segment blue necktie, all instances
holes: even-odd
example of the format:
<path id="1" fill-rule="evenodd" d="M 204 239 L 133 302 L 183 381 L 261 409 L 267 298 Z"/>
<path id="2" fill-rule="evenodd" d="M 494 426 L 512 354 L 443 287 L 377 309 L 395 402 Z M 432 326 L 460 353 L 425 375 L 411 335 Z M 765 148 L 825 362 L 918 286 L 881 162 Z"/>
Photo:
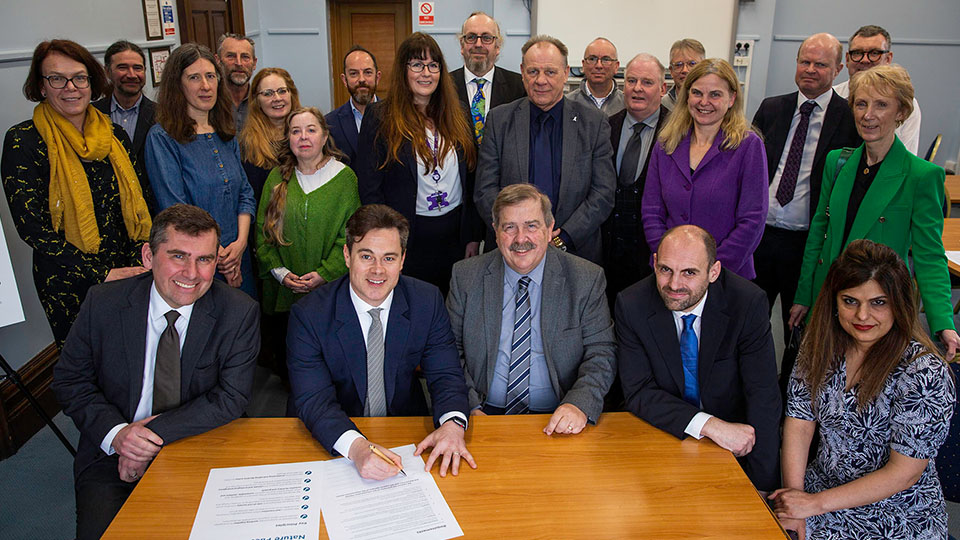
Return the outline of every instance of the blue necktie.
<path id="1" fill-rule="evenodd" d="M 700 400 L 698 380 L 698 339 L 693 327 L 697 315 L 689 314 L 682 317 L 684 324 L 680 339 L 681 358 L 682 362 L 684 377 L 684 399 L 696 407 L 700 408 Z"/>
<path id="2" fill-rule="evenodd" d="M 515 299 L 515 319 L 511 350 L 511 356 L 508 377 L 506 414 L 522 414 L 529 411 L 529 392 L 531 337 L 531 317 L 528 287 L 531 280 L 528 276 L 524 276 L 519 279 Z"/>

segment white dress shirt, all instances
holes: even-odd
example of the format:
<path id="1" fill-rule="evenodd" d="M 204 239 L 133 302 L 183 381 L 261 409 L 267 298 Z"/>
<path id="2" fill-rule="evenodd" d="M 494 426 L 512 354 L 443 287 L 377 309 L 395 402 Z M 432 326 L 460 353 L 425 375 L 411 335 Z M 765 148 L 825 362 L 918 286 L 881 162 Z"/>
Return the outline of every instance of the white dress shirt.
<path id="1" fill-rule="evenodd" d="M 492 97 L 492 89 L 495 67 L 491 68 L 486 74 L 480 75 L 474 74 L 464 65 L 464 76 L 467 92 L 467 100 L 468 106 L 472 103 L 477 91 L 478 86 L 474 79 L 477 78 L 482 78 L 486 80 L 483 90 L 484 100 L 485 98 L 483 114 L 485 120 L 489 111 Z"/>
<path id="2" fill-rule="evenodd" d="M 433 179 L 434 165 L 432 155 L 428 164 L 418 157 L 417 161 L 418 183 L 416 205 L 416 214 L 420 216 L 431 217 L 441 216 L 457 208 L 462 202 L 462 187 L 464 179 L 460 179 L 459 159 L 455 149 L 450 149 L 439 161 L 438 171 L 440 175 L 438 182 Z M 445 201 L 450 204 L 429 209 L 432 203 L 427 199 L 439 191 L 447 193 Z M 434 133 L 428 129 L 425 134 L 428 146 L 435 151 L 439 151 L 434 147 Z M 437 137 L 436 147 L 443 147 L 443 137 Z"/>
<path id="3" fill-rule="evenodd" d="M 802 93 L 798 92 L 797 102 L 776 172 L 768 191 L 768 211 L 765 224 L 783 229 L 797 231 L 808 230 L 810 224 L 811 178 L 816 150 L 825 117 L 825 113 L 833 94 L 833 90 L 829 89 L 812 100 L 805 97 Z M 813 101 L 815 105 L 811 112 L 796 183 L 793 199 L 785 206 L 781 206 L 776 197 L 796 129 L 801 117 L 800 106 L 807 101 Z"/>
<path id="4" fill-rule="evenodd" d="M 913 103 L 913 110 L 910 116 L 906 119 L 902 125 L 895 129 L 895 133 L 908 150 L 915 155 L 918 155 L 922 114 L 917 100 L 914 96 Z M 849 94 L 849 80 L 834 86 L 833 88 L 842 98 L 848 98 Z"/>
<path id="5" fill-rule="evenodd" d="M 133 418 L 134 423 L 152 415 L 152 408 L 154 384 L 155 361 L 160 337 L 168 325 L 164 315 L 172 309 L 160 295 L 156 288 L 155 284 L 151 284 L 149 300 L 143 376 L 139 402 Z M 182 352 L 194 304 L 175 309 L 180 315 L 174 325 L 180 337 L 180 348 Z M 113 427 L 104 438 L 100 447 L 108 456 L 115 453 L 112 443 L 118 432 L 129 423 L 122 423 Z"/>
<path id="6" fill-rule="evenodd" d="M 696 316 L 693 325 L 693 330 L 697 337 L 698 345 L 698 361 L 701 341 L 702 314 L 708 294 L 706 291 L 700 301 L 689 311 L 671 311 L 674 318 L 677 332 L 678 342 L 680 341 L 682 332 L 684 327 L 683 316 L 691 314 Z M 701 431 L 703 426 L 713 415 L 700 411 L 689 422 L 684 431 L 689 435 L 699 440 L 702 438 Z"/>

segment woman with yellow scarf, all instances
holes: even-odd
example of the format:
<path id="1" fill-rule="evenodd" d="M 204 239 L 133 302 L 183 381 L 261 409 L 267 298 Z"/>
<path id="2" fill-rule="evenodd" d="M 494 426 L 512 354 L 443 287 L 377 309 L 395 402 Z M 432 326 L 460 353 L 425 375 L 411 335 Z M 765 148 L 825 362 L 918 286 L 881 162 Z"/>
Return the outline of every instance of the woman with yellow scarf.
<path id="1" fill-rule="evenodd" d="M 10 128 L 5 137 L 0 170 L 12 217 L 20 237 L 33 249 L 34 282 L 57 344 L 62 346 L 89 287 L 98 283 L 133 276 L 145 271 L 140 262 L 140 247 L 148 238 L 151 220 L 129 152 L 130 143 L 124 130 L 90 105 L 91 99 L 101 96 L 109 87 L 102 67 L 83 46 L 68 40 L 50 40 L 37 45 L 23 90 L 27 99 L 38 102 L 32 118 Z"/>

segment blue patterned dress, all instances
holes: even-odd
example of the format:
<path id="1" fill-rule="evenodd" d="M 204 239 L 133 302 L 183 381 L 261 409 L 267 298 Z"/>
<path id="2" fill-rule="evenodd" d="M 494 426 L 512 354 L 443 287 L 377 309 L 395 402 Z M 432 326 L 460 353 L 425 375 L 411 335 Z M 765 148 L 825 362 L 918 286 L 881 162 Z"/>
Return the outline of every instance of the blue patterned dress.
<path id="1" fill-rule="evenodd" d="M 873 504 L 828 513 L 806 519 L 807 539 L 877 539 L 947 539 L 947 515 L 934 460 L 947 435 L 953 409 L 955 388 L 948 365 L 930 353 L 913 358 L 924 349 L 919 342 L 911 342 L 876 398 L 858 412 L 855 391 L 844 391 L 846 383 L 846 363 L 841 357 L 834 372 L 829 374 L 820 394 L 816 415 L 812 412 L 810 388 L 794 372 L 790 380 L 786 413 L 789 417 L 818 422 L 820 429 L 820 444 L 816 459 L 808 466 L 805 476 L 805 491 L 816 493 L 848 483 L 886 465 L 892 449 L 905 456 L 929 461 L 919 480 L 911 487 Z"/>

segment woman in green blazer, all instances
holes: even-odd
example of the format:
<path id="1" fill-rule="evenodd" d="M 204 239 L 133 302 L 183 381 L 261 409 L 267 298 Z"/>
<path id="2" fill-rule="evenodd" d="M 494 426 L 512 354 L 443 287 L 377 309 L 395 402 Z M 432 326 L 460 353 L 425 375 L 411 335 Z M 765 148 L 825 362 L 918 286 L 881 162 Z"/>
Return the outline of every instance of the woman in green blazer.
<path id="1" fill-rule="evenodd" d="M 855 74 L 851 80 L 849 101 L 863 145 L 849 153 L 849 149 L 831 151 L 826 158 L 820 201 L 807 238 L 800 279 L 789 323 L 794 327 L 803 320 L 816 298 L 830 266 L 850 241 L 865 238 L 892 247 L 906 262 L 908 251 L 912 250 L 915 273 L 930 329 L 938 334 L 947 348 L 948 358 L 952 358 L 960 344 L 953 319 L 950 279 L 942 240 L 944 187 L 945 172 L 942 168 L 912 155 L 893 132 L 912 111 L 913 89 L 908 73 L 898 65 L 876 66 Z M 841 154 L 848 155 L 847 159 L 841 163 Z M 872 322 L 864 321 L 864 327 L 871 327 Z"/>

